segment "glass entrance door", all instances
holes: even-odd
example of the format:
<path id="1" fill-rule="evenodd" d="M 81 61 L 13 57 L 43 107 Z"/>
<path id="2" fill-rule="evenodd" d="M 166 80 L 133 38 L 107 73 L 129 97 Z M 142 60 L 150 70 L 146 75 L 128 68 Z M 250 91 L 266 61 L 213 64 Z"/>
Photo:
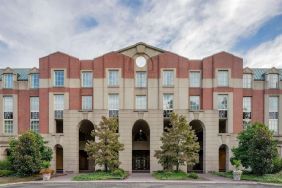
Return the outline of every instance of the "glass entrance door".
<path id="1" fill-rule="evenodd" d="M 149 162 L 150 164 L 149 150 L 134 150 L 133 153 L 132 170 L 135 171 L 149 171 L 150 169 L 150 167 Z"/>

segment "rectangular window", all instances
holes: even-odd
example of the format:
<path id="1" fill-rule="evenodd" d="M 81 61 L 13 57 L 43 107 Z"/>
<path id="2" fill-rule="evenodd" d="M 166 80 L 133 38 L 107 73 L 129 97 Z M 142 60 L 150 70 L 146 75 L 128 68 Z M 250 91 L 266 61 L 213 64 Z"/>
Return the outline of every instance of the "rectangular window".
<path id="1" fill-rule="evenodd" d="M 227 87 L 229 84 L 229 75 L 227 70 L 219 70 L 218 73 L 218 79 L 217 77 L 218 86 L 223 87 Z"/>
<path id="2" fill-rule="evenodd" d="M 54 94 L 54 105 L 55 115 L 55 119 L 63 119 L 64 103 L 64 95 L 60 94 L 56 94 L 55 96 Z"/>
<path id="3" fill-rule="evenodd" d="M 172 70 L 164 70 L 163 73 L 163 86 L 167 86 L 169 87 L 174 85 L 174 71 Z"/>
<path id="4" fill-rule="evenodd" d="M 278 88 L 279 86 L 279 80 L 278 76 L 279 78 L 278 74 L 268 74 L 267 77 L 268 84 L 268 88 Z"/>
<path id="5" fill-rule="evenodd" d="M 201 76 L 200 71 L 191 71 L 189 76 L 190 80 L 189 78 L 190 82 L 190 87 L 201 87 Z"/>
<path id="6" fill-rule="evenodd" d="M 39 97 L 30 97 L 30 129 L 35 132 L 39 132 Z"/>
<path id="7" fill-rule="evenodd" d="M 270 96 L 272 97 L 269 97 L 269 129 L 273 131 L 276 135 L 278 132 L 278 125 L 279 109 L 278 111 L 279 105 L 279 97 L 274 96 Z"/>
<path id="8" fill-rule="evenodd" d="M 13 132 L 13 97 L 11 96 L 4 96 L 3 99 L 4 118 L 4 133 L 7 134 L 12 134 Z"/>
<path id="9" fill-rule="evenodd" d="M 243 88 L 251 88 L 252 86 L 252 74 L 243 74 Z"/>
<path id="10" fill-rule="evenodd" d="M 13 88 L 13 74 L 3 74 L 4 85 L 3 88 L 9 89 Z"/>
<path id="11" fill-rule="evenodd" d="M 55 70 L 54 73 L 54 86 L 57 87 L 63 87 L 64 85 L 64 70 Z"/>
<path id="12" fill-rule="evenodd" d="M 190 110 L 194 111 L 198 111 L 200 108 L 200 96 L 190 96 Z"/>
<path id="13" fill-rule="evenodd" d="M 228 95 L 223 94 L 219 94 L 217 97 L 218 108 L 219 112 L 219 118 L 222 119 L 227 119 L 228 102 Z"/>
<path id="14" fill-rule="evenodd" d="M 135 103 L 136 107 L 134 108 L 137 110 L 146 110 L 147 108 L 147 97 L 145 96 L 136 96 Z"/>
<path id="15" fill-rule="evenodd" d="M 108 99 L 108 105 L 109 113 L 109 117 L 118 117 L 119 105 L 119 95 L 117 94 L 109 94 Z"/>
<path id="16" fill-rule="evenodd" d="M 90 71 L 84 71 L 81 73 L 81 77 L 82 87 L 88 88 L 93 87 L 93 73 Z"/>
<path id="17" fill-rule="evenodd" d="M 137 72 L 136 73 L 136 87 L 146 87 L 147 83 L 147 75 L 145 71 L 139 71 Z"/>
<path id="18" fill-rule="evenodd" d="M 82 96 L 82 110 L 92 110 L 92 96 Z"/>
<path id="19" fill-rule="evenodd" d="M 251 104 L 252 106 L 251 99 L 253 98 L 249 97 L 243 97 L 243 125 L 244 129 L 246 128 L 251 121 Z"/>
<path id="20" fill-rule="evenodd" d="M 39 88 L 39 74 L 35 73 L 37 74 L 34 73 L 30 75 L 31 80 L 30 81 L 30 87 L 33 88 Z"/>
<path id="21" fill-rule="evenodd" d="M 166 110 L 172 110 L 173 108 L 173 94 L 164 94 L 163 97 L 163 109 Z"/>
<path id="22" fill-rule="evenodd" d="M 109 70 L 108 85 L 109 86 L 118 86 L 119 84 L 119 79 L 118 70 Z"/>

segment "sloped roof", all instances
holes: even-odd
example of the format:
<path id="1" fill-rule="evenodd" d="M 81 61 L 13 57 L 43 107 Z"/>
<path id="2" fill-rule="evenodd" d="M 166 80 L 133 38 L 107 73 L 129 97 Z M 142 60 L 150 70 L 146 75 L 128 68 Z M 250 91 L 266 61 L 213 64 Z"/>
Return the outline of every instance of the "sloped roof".
<path id="1" fill-rule="evenodd" d="M 269 70 L 271 69 L 263 68 L 252 68 L 254 80 L 265 80 L 265 75 L 268 70 Z M 282 80 L 282 69 L 278 69 L 279 71 L 280 80 Z"/>
<path id="2" fill-rule="evenodd" d="M 16 80 L 21 81 L 27 81 L 28 79 L 28 75 L 31 69 L 29 68 L 16 68 L 11 70 L 15 71 L 18 76 L 18 79 Z M 2 75 L 2 72 L 3 74 L 4 69 L 0 69 L 0 75 Z M 0 76 L 0 80 L 2 80 L 2 76 Z"/>

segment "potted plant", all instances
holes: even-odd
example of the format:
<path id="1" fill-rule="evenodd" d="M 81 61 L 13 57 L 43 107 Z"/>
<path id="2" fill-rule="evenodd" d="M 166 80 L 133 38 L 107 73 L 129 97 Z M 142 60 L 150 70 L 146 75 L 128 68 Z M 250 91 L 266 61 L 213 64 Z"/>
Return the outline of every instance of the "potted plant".
<path id="1" fill-rule="evenodd" d="M 43 161 L 42 165 L 42 169 L 40 170 L 40 174 L 42 174 L 43 180 L 44 181 L 46 181 L 50 180 L 51 176 L 54 172 L 55 171 L 49 168 L 50 166 L 50 162 L 48 161 Z"/>
<path id="2" fill-rule="evenodd" d="M 234 159 L 233 161 L 232 159 L 232 164 L 235 168 L 235 170 L 233 170 L 233 180 L 238 181 L 240 181 L 241 180 L 242 170 L 240 170 L 241 166 L 241 161 L 239 160 Z"/>

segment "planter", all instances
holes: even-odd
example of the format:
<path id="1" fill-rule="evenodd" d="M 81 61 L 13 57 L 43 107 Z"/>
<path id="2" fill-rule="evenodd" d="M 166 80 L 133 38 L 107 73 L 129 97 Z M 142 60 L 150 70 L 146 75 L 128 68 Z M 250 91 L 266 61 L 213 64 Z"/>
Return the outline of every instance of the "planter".
<path id="1" fill-rule="evenodd" d="M 51 173 L 44 173 L 46 174 L 42 174 L 43 178 L 43 181 L 49 181 L 51 177 Z"/>
<path id="2" fill-rule="evenodd" d="M 238 181 L 242 180 L 241 179 L 242 171 L 240 170 L 234 170 L 233 173 L 233 180 Z"/>

